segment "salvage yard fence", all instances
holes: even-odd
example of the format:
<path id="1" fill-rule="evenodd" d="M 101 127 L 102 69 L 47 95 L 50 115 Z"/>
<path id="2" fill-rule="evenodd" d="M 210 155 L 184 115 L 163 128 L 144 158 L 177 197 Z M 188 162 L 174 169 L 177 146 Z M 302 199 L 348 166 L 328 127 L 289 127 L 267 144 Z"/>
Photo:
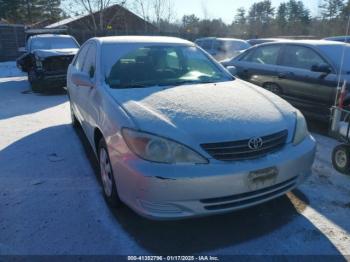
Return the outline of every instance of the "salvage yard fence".
<path id="1" fill-rule="evenodd" d="M 24 47 L 25 43 L 25 28 L 23 25 L 7 24 L 0 24 L 0 62 L 14 60 L 22 54 L 17 50 L 21 47 Z"/>

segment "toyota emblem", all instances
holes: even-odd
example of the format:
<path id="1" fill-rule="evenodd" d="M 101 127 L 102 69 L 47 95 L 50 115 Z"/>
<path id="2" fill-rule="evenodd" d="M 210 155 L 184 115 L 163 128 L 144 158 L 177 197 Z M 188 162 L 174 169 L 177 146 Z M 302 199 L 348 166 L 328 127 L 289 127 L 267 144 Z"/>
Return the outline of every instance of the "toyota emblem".
<path id="1" fill-rule="evenodd" d="M 263 144 L 263 139 L 259 137 L 260 138 L 253 138 L 248 141 L 248 147 L 252 150 L 258 150 L 262 148 Z"/>

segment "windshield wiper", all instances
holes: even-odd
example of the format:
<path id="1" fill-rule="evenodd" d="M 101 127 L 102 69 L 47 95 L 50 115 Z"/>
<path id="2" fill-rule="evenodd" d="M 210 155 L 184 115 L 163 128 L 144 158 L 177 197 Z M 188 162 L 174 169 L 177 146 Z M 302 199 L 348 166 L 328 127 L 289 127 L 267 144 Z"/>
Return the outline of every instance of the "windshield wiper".
<path id="1" fill-rule="evenodd" d="M 180 81 L 169 83 L 160 83 L 159 86 L 177 86 L 189 84 L 203 84 L 212 83 L 216 83 L 216 81 L 206 81 L 190 80 L 182 80 L 184 81 Z"/>
<path id="2" fill-rule="evenodd" d="M 145 88 L 153 86 L 153 85 L 144 84 L 140 84 L 136 83 L 137 84 L 123 85 L 110 85 L 111 88 L 116 89 L 128 89 L 141 88 Z"/>

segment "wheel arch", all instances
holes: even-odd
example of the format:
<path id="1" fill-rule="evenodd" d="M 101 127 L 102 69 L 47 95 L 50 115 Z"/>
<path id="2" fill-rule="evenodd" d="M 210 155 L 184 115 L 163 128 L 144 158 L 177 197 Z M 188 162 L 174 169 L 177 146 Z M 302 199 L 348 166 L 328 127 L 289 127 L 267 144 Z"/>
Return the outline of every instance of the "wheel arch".
<path id="1" fill-rule="evenodd" d="M 268 84 L 269 85 L 273 85 L 277 86 L 280 91 L 281 95 L 282 93 L 283 95 L 284 91 L 281 86 L 277 83 L 275 82 L 267 81 L 263 83 L 262 86 L 263 88 L 267 89 Z"/>
<path id="2" fill-rule="evenodd" d="M 102 132 L 97 126 L 94 130 L 94 148 L 96 155 L 98 155 L 98 151 L 99 143 L 101 139 L 104 139 L 104 137 Z"/>

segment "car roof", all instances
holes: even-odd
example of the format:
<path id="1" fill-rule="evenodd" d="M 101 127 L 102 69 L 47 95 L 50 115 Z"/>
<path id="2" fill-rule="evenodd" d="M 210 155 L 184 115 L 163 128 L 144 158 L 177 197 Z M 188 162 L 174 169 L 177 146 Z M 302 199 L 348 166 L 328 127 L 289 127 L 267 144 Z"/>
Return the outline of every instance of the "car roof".
<path id="1" fill-rule="evenodd" d="M 350 41 L 350 36 L 334 36 L 330 37 L 324 38 L 324 40 L 333 40 L 340 39 L 338 40 L 343 39 L 349 39 Z"/>
<path id="2" fill-rule="evenodd" d="M 153 36 L 111 36 L 107 37 L 97 37 L 92 39 L 96 40 L 102 44 L 107 43 L 129 43 L 154 44 L 170 44 L 191 45 L 195 45 L 191 42 L 180 38 L 173 37 Z"/>
<path id="3" fill-rule="evenodd" d="M 258 46 L 274 45 L 285 44 L 298 44 L 312 46 L 316 47 L 323 46 L 350 46 L 346 43 L 333 41 L 325 40 L 283 40 L 275 42 L 264 43 Z"/>
<path id="4" fill-rule="evenodd" d="M 246 40 L 234 38 L 225 38 L 209 37 L 204 37 L 206 38 L 201 38 L 194 40 L 197 41 L 213 40 L 229 41 L 235 41 L 246 42 Z"/>
<path id="5" fill-rule="evenodd" d="M 73 37 L 69 35 L 55 34 L 37 34 L 39 35 L 34 35 L 30 37 L 33 38 L 50 38 L 54 37 L 65 38 L 71 38 Z"/>
<path id="6" fill-rule="evenodd" d="M 282 41 L 287 40 L 289 39 L 281 38 L 254 38 L 252 39 L 247 40 L 250 41 Z"/>

